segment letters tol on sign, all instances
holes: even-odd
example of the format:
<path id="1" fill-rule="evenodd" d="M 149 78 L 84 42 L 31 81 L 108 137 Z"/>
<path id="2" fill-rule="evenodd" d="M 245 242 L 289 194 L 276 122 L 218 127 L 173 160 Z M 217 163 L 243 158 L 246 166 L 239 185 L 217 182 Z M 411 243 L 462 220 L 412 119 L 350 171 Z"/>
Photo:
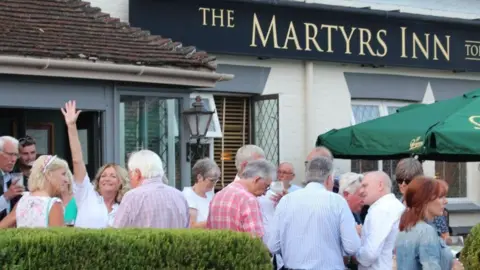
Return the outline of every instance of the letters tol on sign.
<path id="1" fill-rule="evenodd" d="M 193 45 L 207 52 L 265 57 L 298 59 L 380 65 L 421 67 L 425 68 L 480 71 L 480 41 L 468 37 L 477 35 L 469 32 L 469 28 L 456 27 L 449 30 L 447 24 L 432 23 L 364 14 L 315 9 L 307 9 L 295 7 L 284 7 L 276 5 L 227 1 L 165 1 L 141 0 L 131 2 L 130 12 L 131 23 L 136 26 L 146 28 L 153 33 L 179 40 L 186 45 Z M 179 30 L 177 26 L 185 27 Z"/>

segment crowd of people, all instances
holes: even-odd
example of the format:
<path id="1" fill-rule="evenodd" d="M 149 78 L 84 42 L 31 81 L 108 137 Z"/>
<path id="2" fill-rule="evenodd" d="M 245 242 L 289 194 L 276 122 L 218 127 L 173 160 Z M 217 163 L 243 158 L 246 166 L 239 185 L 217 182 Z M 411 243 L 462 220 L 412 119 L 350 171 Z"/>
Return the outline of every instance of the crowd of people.
<path id="1" fill-rule="evenodd" d="M 334 157 L 326 147 L 315 147 L 305 159 L 305 176 L 301 179 L 296 178 L 294 167 L 286 162 L 276 166 L 266 159 L 264 151 L 256 145 L 246 145 L 237 150 L 235 161 L 237 175 L 231 183 L 215 194 L 214 188 L 221 175 L 218 165 L 209 158 L 198 160 L 191 169 L 195 184 L 181 191 L 167 185 L 162 161 L 157 154 L 149 150 L 141 150 L 130 154 L 126 168 L 113 163 L 103 165 L 91 181 L 86 169 L 76 123 L 80 113 L 74 101 L 68 101 L 61 110 L 67 127 L 71 156 L 72 172 L 66 160 L 54 155 L 37 155 L 34 140 L 28 136 L 19 140 L 8 136 L 0 137 L 0 228 L 23 227 L 31 228 L 69 226 L 94 229 L 112 227 L 224 229 L 247 233 L 262 240 L 272 255 L 273 269 L 363 269 L 382 270 L 395 268 L 404 270 L 427 269 L 456 270 L 464 268 L 454 257 L 447 245 L 449 235 L 444 212 L 448 187 L 445 181 L 424 176 L 421 163 L 414 158 L 403 159 L 397 165 L 395 179 L 403 198 L 396 198 L 392 191 L 393 181 L 385 172 L 377 171 L 360 174 L 350 172 L 340 175 L 338 183 L 338 191 L 334 189 L 335 183 Z M 295 179 L 302 180 L 303 186 L 292 184 Z"/>

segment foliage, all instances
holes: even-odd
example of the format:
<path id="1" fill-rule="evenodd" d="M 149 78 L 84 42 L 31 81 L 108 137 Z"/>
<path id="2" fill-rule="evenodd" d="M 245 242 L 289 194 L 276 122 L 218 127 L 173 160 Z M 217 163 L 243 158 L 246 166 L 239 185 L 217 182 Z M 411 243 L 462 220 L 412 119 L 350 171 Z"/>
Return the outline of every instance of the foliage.
<path id="1" fill-rule="evenodd" d="M 117 230 L 113 229 L 95 230 L 71 228 L 59 228 L 57 229 L 14 229 L 0 230 L 0 269 L 152 269 L 272 269 L 268 251 L 260 239 L 254 239 L 246 234 L 228 231 L 198 230 L 126 229 Z"/>
<path id="2" fill-rule="evenodd" d="M 476 226 L 472 228 L 468 236 L 465 240 L 465 245 L 461 252 L 461 256 L 460 260 L 464 265 L 465 269 L 480 269 L 480 223 L 476 225 Z"/>

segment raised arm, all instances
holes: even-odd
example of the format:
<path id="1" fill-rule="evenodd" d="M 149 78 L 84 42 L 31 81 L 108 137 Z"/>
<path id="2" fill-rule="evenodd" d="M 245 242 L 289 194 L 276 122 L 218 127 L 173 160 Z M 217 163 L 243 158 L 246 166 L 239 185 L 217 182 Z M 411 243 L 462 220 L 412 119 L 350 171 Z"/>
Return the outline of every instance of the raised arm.
<path id="1" fill-rule="evenodd" d="M 77 184 L 81 184 L 83 183 L 87 173 L 85 164 L 83 159 L 83 155 L 78 133 L 76 122 L 81 111 L 76 109 L 76 101 L 68 101 L 65 105 L 65 107 L 61 109 L 62 113 L 64 116 L 67 127 L 68 133 L 69 142 L 72 158 L 74 179 Z"/>

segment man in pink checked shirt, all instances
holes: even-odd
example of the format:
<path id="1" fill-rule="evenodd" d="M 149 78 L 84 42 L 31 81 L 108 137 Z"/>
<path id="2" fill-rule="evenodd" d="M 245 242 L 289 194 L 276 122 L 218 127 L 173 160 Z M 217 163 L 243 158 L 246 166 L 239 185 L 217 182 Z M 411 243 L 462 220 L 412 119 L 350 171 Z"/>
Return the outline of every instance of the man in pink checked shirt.
<path id="1" fill-rule="evenodd" d="M 254 236 L 262 238 L 265 234 L 260 207 L 256 197 L 264 195 L 276 174 L 276 168 L 272 163 L 266 160 L 255 160 L 247 163 L 240 175 L 238 179 L 217 193 L 210 204 L 209 210 L 209 214 L 206 227 L 210 229 L 226 229 L 241 232 L 247 232 Z"/>

